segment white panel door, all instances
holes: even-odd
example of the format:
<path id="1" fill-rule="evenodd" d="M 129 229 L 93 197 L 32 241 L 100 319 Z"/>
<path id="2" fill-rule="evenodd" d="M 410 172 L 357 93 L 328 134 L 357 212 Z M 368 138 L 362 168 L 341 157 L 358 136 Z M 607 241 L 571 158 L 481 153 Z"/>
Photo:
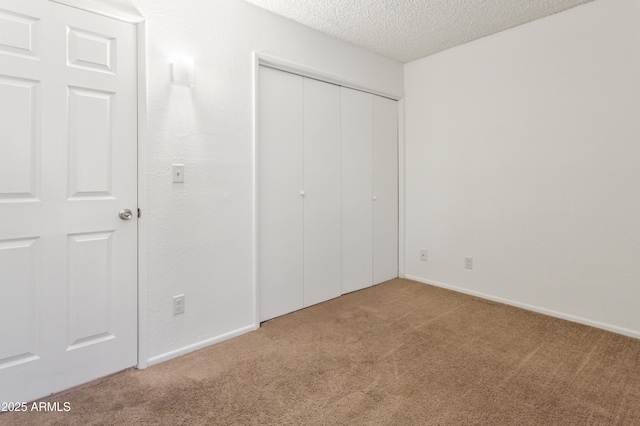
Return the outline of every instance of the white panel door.
<path id="1" fill-rule="evenodd" d="M 340 86 L 305 78 L 304 83 L 304 279 L 304 306 L 309 306 L 339 296 L 341 292 L 341 176 L 340 97 Z"/>
<path id="2" fill-rule="evenodd" d="M 0 170 L 0 348 L 0 401 L 29 401 L 136 365 L 137 352 L 137 159 L 136 30 L 134 26 L 43 0 L 0 0 Z M 119 218 L 120 209 L 132 209 L 133 217 L 126 221 Z"/>
<path id="3" fill-rule="evenodd" d="M 341 92 L 342 177 L 342 294 L 371 286 L 373 281 L 372 270 L 373 233 L 372 214 L 373 192 L 372 169 L 373 95 L 363 92 L 342 87 Z"/>
<path id="4" fill-rule="evenodd" d="M 259 196 L 259 304 L 260 322 L 303 308 L 303 193 L 304 188 L 303 173 L 303 77 L 260 66 L 258 99 L 259 105 Z"/>
<path id="5" fill-rule="evenodd" d="M 373 189 L 374 193 L 373 214 L 373 285 L 398 277 L 398 156 L 397 133 L 397 101 L 373 95 Z"/>

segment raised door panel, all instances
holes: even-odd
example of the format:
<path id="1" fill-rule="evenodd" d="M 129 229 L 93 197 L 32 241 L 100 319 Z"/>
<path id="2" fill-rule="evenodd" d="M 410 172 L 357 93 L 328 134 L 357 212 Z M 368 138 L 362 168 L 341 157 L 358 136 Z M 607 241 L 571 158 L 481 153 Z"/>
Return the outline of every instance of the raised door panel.
<path id="1" fill-rule="evenodd" d="M 16 201 L 20 199 L 27 199 L 36 200 L 39 195 L 40 153 L 40 116 L 39 109 L 41 101 L 40 85 L 38 81 L 0 75 L 0 107 L 0 202 Z"/>
<path id="2" fill-rule="evenodd" d="M 69 142 L 70 180 L 69 196 L 73 198 L 92 197 L 105 197 L 112 196 L 113 148 L 114 93 L 69 87 Z"/>
<path id="3" fill-rule="evenodd" d="M 113 285 L 111 270 L 113 262 L 113 232 L 100 232 L 68 235 L 68 264 L 69 282 L 67 290 L 67 299 L 69 303 L 69 317 L 67 335 L 67 352 L 93 344 L 114 338 L 112 323 L 113 307 L 112 300 L 109 296 Z"/>
<path id="4" fill-rule="evenodd" d="M 108 35 L 96 33 L 79 28 L 69 27 L 68 34 L 68 39 L 69 45 L 67 53 L 69 66 L 113 74 L 117 73 L 117 39 L 108 36 Z"/>
<path id="5" fill-rule="evenodd" d="M 303 187 L 303 77 L 263 67 L 259 69 L 259 140 L 258 144 L 259 184 L 259 303 L 260 322 L 303 308 L 303 198 L 301 194 Z"/>
<path id="6" fill-rule="evenodd" d="M 340 86 L 305 78 L 304 83 L 304 279 L 304 306 L 309 306 L 339 296 L 341 292 L 341 176 L 340 99 Z"/>
<path id="7" fill-rule="evenodd" d="M 0 9 L 0 54 L 5 54 L 33 59 L 38 58 L 40 37 L 40 20 L 35 11 L 21 5 L 16 5 L 14 0 L 3 3 Z"/>
<path id="8" fill-rule="evenodd" d="M 0 270 L 2 274 L 2 291 L 5 296 L 0 299 L 0 324 L 7 325 L 0 327 L 0 341 L 4 343 L 0 347 L 0 369 L 10 368 L 20 364 L 28 363 L 40 359 L 40 352 L 38 342 L 38 321 L 37 306 L 38 276 L 38 238 L 25 238 L 14 240 L 0 240 Z"/>
<path id="9" fill-rule="evenodd" d="M 341 92 L 342 187 L 342 294 L 371 286 L 373 281 L 372 272 L 372 226 L 372 158 L 373 154 L 372 143 L 373 120 L 372 107 L 372 94 L 342 87 Z"/>
<path id="10" fill-rule="evenodd" d="M 397 128 L 397 102 L 380 96 L 373 96 L 373 190 L 374 194 L 373 213 L 373 283 L 376 284 L 398 277 L 398 161 Z"/>

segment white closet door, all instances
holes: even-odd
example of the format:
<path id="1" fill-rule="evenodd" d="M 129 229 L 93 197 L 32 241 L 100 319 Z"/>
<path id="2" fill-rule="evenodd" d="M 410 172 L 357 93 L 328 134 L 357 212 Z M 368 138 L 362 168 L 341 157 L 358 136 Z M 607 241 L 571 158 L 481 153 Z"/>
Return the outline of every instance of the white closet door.
<path id="1" fill-rule="evenodd" d="M 373 283 L 377 284 L 398 277 L 398 160 L 397 137 L 397 102 L 380 96 L 373 96 L 373 189 L 374 193 L 373 214 Z"/>
<path id="2" fill-rule="evenodd" d="M 373 95 L 363 92 L 342 87 L 341 91 L 342 169 L 342 294 L 371 286 L 373 281 L 372 271 L 373 267 L 372 253 L 373 249 L 372 198 L 372 131 L 373 127 L 372 100 Z"/>
<path id="3" fill-rule="evenodd" d="M 341 291 L 341 171 L 340 102 L 340 87 L 305 77 L 304 82 L 304 279 L 304 305 L 309 306 L 341 295 Z"/>
<path id="4" fill-rule="evenodd" d="M 303 198 L 301 194 L 303 187 L 303 77 L 262 67 L 259 73 L 259 231 L 259 308 L 261 322 L 272 318 L 303 308 Z"/>

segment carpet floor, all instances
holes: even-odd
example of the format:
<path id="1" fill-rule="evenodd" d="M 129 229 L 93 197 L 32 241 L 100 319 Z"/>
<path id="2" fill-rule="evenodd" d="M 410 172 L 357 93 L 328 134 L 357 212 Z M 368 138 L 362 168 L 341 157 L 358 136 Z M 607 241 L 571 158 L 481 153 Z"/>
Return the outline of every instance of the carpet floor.
<path id="1" fill-rule="evenodd" d="M 0 414 L 2 425 L 329 425 L 640 425 L 640 340 L 407 280 L 397 279 L 265 322 L 259 330 L 143 370 L 131 370 L 44 401 L 70 403 L 70 412 L 33 412 Z"/>

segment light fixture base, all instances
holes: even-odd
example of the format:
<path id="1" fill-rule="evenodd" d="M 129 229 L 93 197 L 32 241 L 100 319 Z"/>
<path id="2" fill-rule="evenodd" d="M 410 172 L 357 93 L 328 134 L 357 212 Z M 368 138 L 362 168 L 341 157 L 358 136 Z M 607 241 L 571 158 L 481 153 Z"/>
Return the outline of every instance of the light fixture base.
<path id="1" fill-rule="evenodd" d="M 185 86 L 190 87 L 194 87 L 194 63 L 192 57 L 183 57 L 173 62 L 172 67 L 172 78 L 173 84 Z"/>

